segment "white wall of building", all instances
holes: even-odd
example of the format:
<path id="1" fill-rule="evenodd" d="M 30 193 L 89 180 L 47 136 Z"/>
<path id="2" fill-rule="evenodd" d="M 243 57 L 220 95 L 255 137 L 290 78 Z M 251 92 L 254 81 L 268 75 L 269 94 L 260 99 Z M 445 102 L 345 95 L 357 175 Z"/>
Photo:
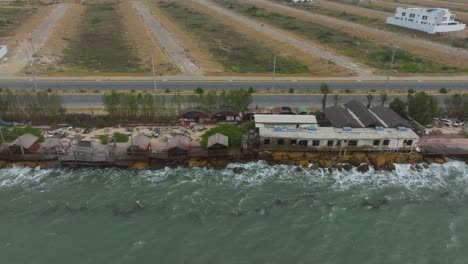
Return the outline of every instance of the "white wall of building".
<path id="1" fill-rule="evenodd" d="M 398 7 L 395 12 L 394 16 L 387 18 L 386 23 L 390 24 L 422 31 L 432 34 L 440 32 L 449 32 L 463 30 L 465 29 L 465 24 L 455 21 L 455 14 L 451 13 L 448 9 L 438 8 L 404 8 Z"/>
<path id="2" fill-rule="evenodd" d="M 0 59 L 1 59 L 6 56 L 7 52 L 7 46 L 0 45 Z"/>

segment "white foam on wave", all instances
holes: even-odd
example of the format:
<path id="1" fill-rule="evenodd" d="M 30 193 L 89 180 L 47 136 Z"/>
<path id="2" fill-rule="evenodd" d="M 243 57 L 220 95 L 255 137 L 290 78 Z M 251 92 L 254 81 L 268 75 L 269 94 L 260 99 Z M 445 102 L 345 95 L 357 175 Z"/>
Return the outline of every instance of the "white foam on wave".
<path id="1" fill-rule="evenodd" d="M 2 169 L 0 171 L 0 187 L 7 187 L 20 185 L 24 185 L 39 184 L 41 180 L 51 172 L 51 170 L 44 170 L 36 169 L 25 167 L 19 167 L 15 166 L 10 168 Z"/>

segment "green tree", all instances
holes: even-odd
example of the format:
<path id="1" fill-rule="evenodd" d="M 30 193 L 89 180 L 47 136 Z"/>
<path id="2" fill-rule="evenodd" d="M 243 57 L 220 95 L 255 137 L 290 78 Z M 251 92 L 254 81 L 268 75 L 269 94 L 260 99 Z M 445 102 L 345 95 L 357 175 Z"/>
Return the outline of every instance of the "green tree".
<path id="1" fill-rule="evenodd" d="M 203 95 L 205 91 L 204 92 L 204 88 L 200 87 L 197 87 L 194 91 L 195 93 L 199 95 Z"/>
<path id="2" fill-rule="evenodd" d="M 407 103 L 402 100 L 398 98 L 394 98 L 392 102 L 390 103 L 389 107 L 398 114 L 403 117 L 406 118 L 408 117 L 408 107 Z"/>
<path id="3" fill-rule="evenodd" d="M 382 93 L 381 93 L 378 98 L 381 105 L 381 106 L 385 106 L 386 104 L 389 100 L 389 98 L 386 92 Z"/>
<path id="4" fill-rule="evenodd" d="M 423 125 L 430 124 L 432 120 L 437 114 L 439 109 L 438 104 L 436 99 L 429 95 L 424 92 L 419 92 L 415 94 L 408 96 L 408 115 Z"/>
<path id="5" fill-rule="evenodd" d="M 445 102 L 446 108 L 449 115 L 459 118 L 463 118 L 464 116 L 465 111 L 464 110 L 465 106 L 464 97 L 459 94 L 455 94 L 446 99 Z"/>
<path id="6" fill-rule="evenodd" d="M 341 99 L 342 98 L 338 95 L 340 94 L 334 94 L 333 97 L 334 106 L 336 106 L 340 103 Z"/>
<path id="7" fill-rule="evenodd" d="M 322 112 L 326 107 L 327 100 L 327 96 L 330 92 L 330 89 L 328 85 L 326 83 L 322 83 L 320 87 L 320 91 L 323 95 L 322 102 Z"/>
<path id="8" fill-rule="evenodd" d="M 447 88 L 443 87 L 438 91 L 442 94 L 447 94 L 448 92 Z"/>

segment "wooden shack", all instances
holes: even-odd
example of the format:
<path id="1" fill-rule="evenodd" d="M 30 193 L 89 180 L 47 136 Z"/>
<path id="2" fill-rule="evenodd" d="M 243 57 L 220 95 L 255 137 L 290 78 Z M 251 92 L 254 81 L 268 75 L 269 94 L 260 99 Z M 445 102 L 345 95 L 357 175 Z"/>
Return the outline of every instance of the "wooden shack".
<path id="1" fill-rule="evenodd" d="M 13 154 L 30 154 L 35 153 L 40 149 L 39 138 L 31 134 L 25 134 L 23 135 L 18 137 L 9 147 L 9 151 Z"/>
<path id="2" fill-rule="evenodd" d="M 179 135 L 169 140 L 168 147 L 168 157 L 178 157 L 187 156 L 190 150 L 190 139 L 184 136 Z"/>
<path id="3" fill-rule="evenodd" d="M 148 137 L 141 133 L 136 136 L 131 138 L 130 142 L 128 143 L 127 150 L 127 154 L 130 156 L 138 156 L 140 157 L 145 156 L 149 156 L 151 153 L 151 141 Z"/>
<path id="4" fill-rule="evenodd" d="M 229 144 L 228 143 L 228 137 L 222 134 L 218 133 L 216 133 L 208 138 L 207 149 L 210 150 L 224 150 L 228 149 Z"/>

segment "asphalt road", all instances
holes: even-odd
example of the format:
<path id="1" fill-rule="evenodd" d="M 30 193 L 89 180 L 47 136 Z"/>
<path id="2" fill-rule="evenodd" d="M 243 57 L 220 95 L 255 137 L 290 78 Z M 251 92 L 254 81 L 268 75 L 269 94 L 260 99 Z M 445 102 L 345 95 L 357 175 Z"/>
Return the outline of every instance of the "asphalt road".
<path id="1" fill-rule="evenodd" d="M 215 90 L 247 88 L 251 86 L 258 90 L 287 90 L 290 88 L 297 90 L 318 90 L 321 84 L 320 82 L 218 82 L 194 81 L 188 82 L 169 81 L 171 82 L 157 82 L 157 90 L 164 90 L 168 89 L 172 91 L 183 90 L 193 90 L 198 87 L 202 87 L 206 90 Z M 42 81 L 37 84 L 39 90 L 45 90 L 49 89 L 56 90 L 88 90 L 92 91 L 97 90 L 153 90 L 153 85 L 152 81 L 134 82 L 79 81 L 74 82 L 48 81 Z M 412 89 L 416 91 L 432 90 L 437 91 L 443 86 L 450 90 L 468 90 L 468 82 L 459 82 L 391 82 L 388 86 L 388 90 L 393 91 Z M 386 90 L 386 83 L 378 82 L 326 82 L 333 91 L 342 90 Z M 32 90 L 34 86 L 33 82 L 15 81 L 0 81 L 0 89 L 27 90 Z"/>

